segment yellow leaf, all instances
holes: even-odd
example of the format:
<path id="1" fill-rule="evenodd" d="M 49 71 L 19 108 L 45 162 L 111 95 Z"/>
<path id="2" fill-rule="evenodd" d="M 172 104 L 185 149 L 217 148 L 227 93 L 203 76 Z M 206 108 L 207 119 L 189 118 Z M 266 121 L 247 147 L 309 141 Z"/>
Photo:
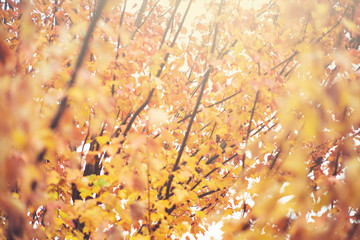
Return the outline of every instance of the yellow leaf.
<path id="1" fill-rule="evenodd" d="M 168 120 L 168 115 L 164 110 L 157 108 L 151 108 L 153 109 L 149 109 L 149 123 L 157 126 L 164 123 Z"/>
<path id="2" fill-rule="evenodd" d="M 184 199 L 188 197 L 189 195 L 188 191 L 183 189 L 175 189 L 174 191 L 175 195 L 174 202 L 177 203 L 182 203 Z"/>
<path id="3" fill-rule="evenodd" d="M 131 39 L 130 33 L 124 28 L 120 28 L 120 37 L 121 41 L 124 45 L 128 45 L 130 43 Z"/>
<path id="4" fill-rule="evenodd" d="M 110 138 L 107 136 L 100 136 L 96 137 L 96 140 L 97 142 L 100 146 L 101 147 L 106 144 L 110 141 Z"/>

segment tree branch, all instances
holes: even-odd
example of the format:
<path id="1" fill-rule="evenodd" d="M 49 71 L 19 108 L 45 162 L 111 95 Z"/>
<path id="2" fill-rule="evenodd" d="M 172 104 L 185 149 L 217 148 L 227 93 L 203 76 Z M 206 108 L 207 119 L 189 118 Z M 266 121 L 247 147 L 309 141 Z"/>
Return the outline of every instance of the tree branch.
<path id="1" fill-rule="evenodd" d="M 193 0 L 190 0 L 188 4 L 187 8 L 181 21 L 179 25 L 178 29 L 170 46 L 172 48 L 175 44 L 178 36 L 180 32 L 185 20 L 189 10 L 191 6 Z"/>
<path id="2" fill-rule="evenodd" d="M 170 28 L 171 23 L 173 20 L 175 16 L 175 14 L 179 6 L 181 0 L 177 0 L 175 4 L 175 6 L 174 11 L 173 11 L 171 16 L 167 24 L 166 28 L 162 37 L 162 40 L 159 48 L 160 50 L 165 41 L 166 36 Z"/>
<path id="3" fill-rule="evenodd" d="M 175 45 L 177 38 L 180 32 L 185 20 L 193 0 L 190 0 L 187 8 L 177 31 L 171 44 L 170 47 L 171 48 Z M 177 1 L 176 4 L 175 8 L 171 17 L 168 23 L 168 25 L 164 33 L 162 41 L 160 46 L 160 50 L 165 40 L 166 35 L 168 30 L 168 27 L 171 21 L 173 21 L 173 19 L 177 9 L 180 2 Z M 156 75 L 156 77 L 160 77 L 160 76 L 167 61 L 170 54 L 168 53 L 167 52 L 164 58 L 164 61 L 161 63 L 160 68 L 158 71 Z"/>
<path id="4" fill-rule="evenodd" d="M 247 132 L 246 141 L 248 140 L 250 132 L 251 132 L 251 127 L 254 114 L 256 106 L 258 99 L 259 93 L 259 89 L 256 93 L 256 94 L 253 106 L 251 113 L 251 114 L 250 120 Z"/>
<path id="5" fill-rule="evenodd" d="M 204 177 L 205 178 L 206 178 L 212 174 L 214 172 L 220 168 L 217 167 L 213 169 L 207 173 Z"/>
<path id="6" fill-rule="evenodd" d="M 138 14 L 134 24 L 137 30 L 138 27 L 139 29 L 140 23 L 141 25 L 143 15 L 146 8 L 146 7 L 148 0 L 143 0 L 143 1 Z M 136 31 L 136 30 L 131 34 L 131 39 L 132 41 L 135 35 Z"/>
<path id="7" fill-rule="evenodd" d="M 272 68 L 271 69 L 272 72 L 274 70 L 285 63 L 287 63 L 291 61 L 297 54 L 299 54 L 298 50 L 297 52 L 296 50 L 292 55 L 283 61 Z"/>
<path id="8" fill-rule="evenodd" d="M 235 96 L 242 92 L 242 90 L 239 91 L 233 94 L 228 97 L 227 97 L 222 100 L 207 106 L 206 107 L 206 108 L 210 108 L 211 107 L 222 103 Z"/>
<path id="9" fill-rule="evenodd" d="M 181 146 L 175 163 L 173 169 L 173 171 L 176 171 L 180 162 L 181 157 L 186 145 L 187 140 L 189 136 L 192 125 L 195 117 L 198 111 L 199 105 L 200 107 L 201 99 L 202 98 L 205 88 L 206 84 L 209 78 L 209 76 L 212 70 L 212 68 L 209 68 L 206 72 L 204 76 L 204 79 L 203 84 L 200 91 L 195 107 L 191 116 L 189 124 L 183 140 Z"/>
<path id="10" fill-rule="evenodd" d="M 221 190 L 219 188 L 216 190 L 212 190 L 208 192 L 198 195 L 199 198 L 202 198 L 206 196 L 217 192 Z"/>
<path id="11" fill-rule="evenodd" d="M 215 25 L 213 40 L 213 42 L 210 53 L 213 54 L 216 46 L 216 42 L 217 38 L 218 28 L 219 22 L 217 21 Z M 221 0 L 220 5 L 219 3 L 218 16 L 222 15 L 221 14 L 221 10 L 223 5 L 223 0 Z"/>
<path id="12" fill-rule="evenodd" d="M 346 14 L 349 8 L 349 4 L 348 4 L 344 12 L 341 17 L 336 23 L 336 24 L 331 27 L 328 31 L 324 33 L 317 39 L 312 43 L 315 44 L 318 42 L 327 35 L 331 32 L 339 25 Z"/>
<path id="13" fill-rule="evenodd" d="M 85 38 L 84 38 L 82 47 L 78 58 L 76 62 L 74 70 L 70 80 L 67 85 L 67 90 L 69 90 L 75 83 L 78 72 L 82 64 L 88 49 L 89 42 L 93 31 L 99 18 L 107 0 L 100 0 L 93 19 L 87 31 Z M 53 119 L 50 125 L 50 128 L 53 129 L 57 128 L 59 122 L 66 108 L 67 101 L 69 96 L 65 96 L 61 101 L 58 110 Z"/>
<path id="14" fill-rule="evenodd" d="M 223 162 L 223 166 L 224 165 L 231 160 L 237 156 L 239 155 L 236 153 L 233 155 L 228 159 Z"/>
<path id="15" fill-rule="evenodd" d="M 258 101 L 259 89 L 256 93 L 256 94 L 253 106 L 251 113 L 249 124 L 247 131 L 245 142 L 246 140 L 245 145 L 247 145 L 248 139 L 251 131 L 251 127 L 254 114 L 257 101 Z M 245 160 L 246 154 L 244 153 L 242 157 L 242 169 L 246 168 L 245 167 Z"/>
<path id="16" fill-rule="evenodd" d="M 281 148 L 279 148 L 279 149 L 271 164 L 269 169 L 272 170 L 281 152 Z"/>
<path id="17" fill-rule="evenodd" d="M 186 120 L 194 114 L 192 113 L 187 115 L 183 118 L 181 119 L 176 123 L 180 123 Z M 198 113 L 202 111 L 203 110 L 199 110 L 199 111 L 196 112 Z"/>
<path id="18" fill-rule="evenodd" d="M 129 122 L 124 132 L 124 136 L 126 136 L 132 125 L 135 120 L 135 119 L 140 113 L 149 103 L 151 99 L 155 89 L 153 88 L 150 92 L 146 100 L 145 101 L 136 111 Z"/>
<path id="19" fill-rule="evenodd" d="M 180 160 L 183 152 L 186 146 L 186 143 L 190 133 L 191 128 L 199 106 L 201 102 L 201 99 L 203 95 L 205 89 L 206 83 L 212 70 L 211 66 L 206 72 L 204 75 L 204 79 L 203 84 L 200 91 L 196 104 L 194 108 L 193 113 L 190 119 L 188 127 L 183 140 L 176 160 L 174 166 L 171 172 L 175 172 L 179 167 Z M 166 197 L 167 200 L 170 197 L 171 193 L 170 194 L 171 188 L 171 184 L 174 177 L 173 173 L 172 175 L 171 173 L 167 182 Z"/>
<path id="20" fill-rule="evenodd" d="M 147 20 L 155 8 L 159 2 L 161 0 L 158 0 L 151 9 L 148 14 L 138 27 L 134 30 L 133 35 L 135 35 Z"/>

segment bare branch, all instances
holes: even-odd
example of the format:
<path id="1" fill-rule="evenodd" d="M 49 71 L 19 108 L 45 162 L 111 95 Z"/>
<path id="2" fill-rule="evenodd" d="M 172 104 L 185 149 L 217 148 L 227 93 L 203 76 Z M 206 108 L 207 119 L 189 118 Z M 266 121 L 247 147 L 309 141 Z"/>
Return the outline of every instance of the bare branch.
<path id="1" fill-rule="evenodd" d="M 131 127 L 131 126 L 135 120 L 135 119 L 140 113 L 149 103 L 151 99 L 155 89 L 153 88 L 150 92 L 146 100 L 145 101 L 136 111 L 129 122 L 124 132 L 124 136 L 126 136 Z"/>
<path id="2" fill-rule="evenodd" d="M 207 106 L 206 108 L 209 108 L 222 103 L 228 100 L 229 99 L 230 99 L 235 96 L 239 94 L 239 92 L 240 94 L 242 90 L 239 91 L 233 94 L 228 97 L 224 98 L 224 99 L 213 104 Z"/>
<path id="3" fill-rule="evenodd" d="M 162 40 L 159 48 L 160 50 L 163 44 L 164 44 L 166 36 L 170 28 L 172 21 L 174 20 L 175 14 L 179 6 L 181 0 L 177 0 L 175 4 L 175 6 L 174 11 L 173 11 L 171 16 L 167 24 L 166 28 L 162 37 Z"/>
<path id="4" fill-rule="evenodd" d="M 209 68 L 206 72 L 204 76 L 204 80 L 194 109 L 186 132 L 179 151 L 176 161 L 173 168 L 173 171 L 176 171 L 180 162 L 181 157 L 186 145 L 187 140 L 189 136 L 192 125 L 195 117 L 198 111 L 199 105 L 200 107 L 201 99 L 202 98 L 205 88 L 206 84 L 209 78 L 209 76 L 212 70 L 212 68 Z"/>
<path id="5" fill-rule="evenodd" d="M 83 62 L 88 49 L 90 38 L 98 20 L 100 17 L 103 9 L 107 0 L 100 0 L 98 4 L 98 6 L 95 12 L 94 17 L 87 31 L 85 38 L 84 38 L 82 47 L 78 58 L 76 62 L 74 70 L 70 80 L 67 85 L 67 90 L 69 90 L 75 83 L 77 75 L 81 66 Z M 53 119 L 50 125 L 50 129 L 56 129 L 62 116 L 66 108 L 67 104 L 68 96 L 64 96 L 59 105 L 58 110 Z"/>

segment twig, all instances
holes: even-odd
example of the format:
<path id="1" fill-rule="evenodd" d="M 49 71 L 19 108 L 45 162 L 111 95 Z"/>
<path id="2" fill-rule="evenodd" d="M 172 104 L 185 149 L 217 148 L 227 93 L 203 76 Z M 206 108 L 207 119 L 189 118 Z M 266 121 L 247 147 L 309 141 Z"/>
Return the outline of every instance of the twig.
<path id="1" fill-rule="evenodd" d="M 229 48 L 230 49 L 228 49 L 224 52 L 218 55 L 217 59 L 221 59 L 227 54 L 231 51 L 229 50 L 234 47 L 238 41 L 239 40 L 234 40 L 234 41 Z"/>
<path id="2" fill-rule="evenodd" d="M 150 239 L 152 238 L 151 220 L 151 209 L 150 192 L 150 164 L 149 153 L 147 153 L 148 157 L 147 155 L 147 186 L 148 204 L 148 228 Z M 148 151 L 148 148 L 147 149 Z"/>
<path id="3" fill-rule="evenodd" d="M 175 14 L 179 6 L 181 0 L 177 0 L 175 4 L 175 6 L 174 11 L 173 11 L 171 16 L 167 24 L 166 28 L 162 37 L 161 43 L 159 48 L 160 50 L 165 41 L 166 36 L 170 28 L 171 23 L 173 20 L 175 16 Z"/>
<path id="4" fill-rule="evenodd" d="M 204 176 L 204 178 L 205 178 L 209 177 L 212 173 L 219 169 L 218 167 L 217 167 L 213 169 Z"/>
<path id="5" fill-rule="evenodd" d="M 188 4 L 187 8 L 181 21 L 177 31 L 171 44 L 170 47 L 173 47 L 174 46 L 178 36 L 180 32 L 185 20 L 189 10 L 191 6 L 193 0 L 190 0 Z"/>
<path id="6" fill-rule="evenodd" d="M 201 99 L 202 98 L 205 88 L 206 84 L 209 78 L 209 76 L 212 70 L 212 68 L 209 68 L 206 72 L 204 76 L 204 80 L 194 109 L 186 132 L 179 151 L 176 161 L 173 168 L 173 171 L 176 171 L 180 162 L 181 157 L 186 145 L 187 140 L 190 133 L 191 128 L 195 117 L 198 111 L 199 105 L 200 107 Z"/>
<path id="7" fill-rule="evenodd" d="M 338 172 L 338 161 L 340 156 L 340 152 L 341 152 L 339 149 L 335 162 L 335 168 L 333 174 L 333 176 L 336 176 Z"/>
<path id="8" fill-rule="evenodd" d="M 250 121 L 249 124 L 247 132 L 246 141 L 248 140 L 251 129 L 252 122 L 256 106 L 258 99 L 259 93 L 259 89 L 256 93 L 256 94 L 253 106 L 251 113 Z"/>
<path id="9" fill-rule="evenodd" d="M 259 90 L 256 93 L 256 94 L 253 106 L 251 113 L 249 124 L 246 137 L 245 141 L 245 145 L 247 145 L 248 139 L 250 134 L 252 122 L 255 110 L 256 104 L 258 100 Z M 245 165 L 245 160 L 246 154 L 244 153 L 242 157 L 242 168 L 244 171 Z"/>
<path id="10" fill-rule="evenodd" d="M 55 0 L 55 4 L 54 2 L 55 5 L 53 13 L 53 17 L 52 22 L 51 29 L 52 31 L 55 24 L 56 26 L 56 18 L 55 16 L 58 10 L 58 0 Z"/>
<path id="11" fill-rule="evenodd" d="M 140 113 L 149 103 L 151 99 L 155 89 L 153 88 L 150 92 L 146 100 L 145 101 L 136 111 L 129 122 L 124 132 L 124 136 L 126 136 L 131 127 L 131 126 L 135 120 L 135 119 Z"/>
<path id="12" fill-rule="evenodd" d="M 287 63 L 293 59 L 297 54 L 299 54 L 298 50 L 297 52 L 296 50 L 292 55 L 283 61 L 272 68 L 271 67 L 271 71 L 272 71 L 285 63 Z"/>
<path id="13" fill-rule="evenodd" d="M 161 0 L 158 0 L 151 9 L 148 14 L 145 18 L 141 23 L 139 26 L 137 26 L 133 33 L 134 36 L 140 29 L 147 20 L 155 8 L 159 2 Z"/>
<path id="14" fill-rule="evenodd" d="M 206 196 L 217 192 L 221 190 L 219 188 L 216 190 L 212 190 L 208 192 L 198 195 L 199 198 L 202 198 Z"/>
<path id="15" fill-rule="evenodd" d="M 230 161 L 237 156 L 239 155 L 236 153 L 233 155 L 228 159 L 223 162 L 223 166 L 224 165 L 228 162 Z"/>
<path id="16" fill-rule="evenodd" d="M 206 128 L 206 127 L 210 125 L 212 121 L 211 121 L 208 123 L 199 130 L 200 132 Z"/>
<path id="17" fill-rule="evenodd" d="M 193 0 L 190 0 L 187 8 L 183 17 L 181 21 L 178 29 L 170 46 L 171 49 L 175 44 L 178 36 L 180 32 L 185 20 Z M 160 68 L 157 73 L 156 76 L 156 77 L 160 77 L 160 76 L 167 61 L 169 56 L 169 53 L 166 53 L 163 63 L 161 63 Z M 173 21 L 174 16 L 180 2 L 177 1 L 176 4 L 174 11 L 171 17 L 168 24 L 170 23 L 170 21 Z M 160 46 L 160 50 L 165 40 L 166 35 L 168 30 L 168 25 L 164 33 L 162 41 Z"/>
<path id="18" fill-rule="evenodd" d="M 269 169 L 272 170 L 281 152 L 281 148 L 280 147 L 272 162 Z"/>
<path id="19" fill-rule="evenodd" d="M 192 113 L 187 115 L 183 118 L 181 119 L 176 123 L 180 123 L 186 120 L 194 114 Z M 203 110 L 199 110 L 199 111 L 196 112 L 198 113 L 202 111 Z"/>
<path id="20" fill-rule="evenodd" d="M 324 33 L 317 39 L 312 43 L 315 44 L 318 42 L 327 35 L 331 32 L 339 25 L 346 14 L 349 8 L 349 4 L 348 4 L 343 14 L 339 20 L 338 20 L 336 24 L 331 27 L 328 31 Z"/>
<path id="21" fill-rule="evenodd" d="M 143 15 L 146 7 L 147 3 L 148 0 L 143 0 L 143 1 L 138 14 L 134 24 L 136 28 L 139 28 L 140 24 L 141 24 Z M 134 31 L 131 35 L 131 41 L 134 38 L 136 31 Z"/>
<path id="22" fill-rule="evenodd" d="M 213 54 L 216 46 L 216 42 L 217 38 L 218 28 L 219 22 L 217 21 L 215 25 L 213 40 L 213 42 L 210 53 Z M 222 15 L 221 14 L 221 10 L 223 5 L 223 0 L 221 0 L 220 5 L 219 3 L 218 16 Z"/>
<path id="23" fill-rule="evenodd" d="M 70 80 L 67 85 L 67 92 L 75 83 L 77 75 L 85 57 L 86 53 L 88 49 L 90 38 L 98 20 L 100 17 L 103 9 L 107 0 L 100 0 L 96 11 L 93 19 L 87 31 L 85 38 L 84 38 L 82 47 L 78 58 L 72 75 Z M 58 110 L 53 119 L 50 125 L 50 129 L 56 129 L 62 116 L 66 108 L 68 97 L 69 96 L 65 96 L 60 102 Z"/>
<path id="24" fill-rule="evenodd" d="M 217 122 L 215 122 L 213 128 L 209 137 L 210 140 L 212 136 L 214 131 L 217 124 Z"/>
<path id="25" fill-rule="evenodd" d="M 193 190 L 203 181 L 201 180 L 199 180 L 190 190 L 192 191 Z"/>
<path id="26" fill-rule="evenodd" d="M 242 90 L 239 91 L 233 94 L 228 97 L 227 97 L 222 100 L 207 106 L 206 107 L 206 108 L 210 108 L 211 107 L 222 103 L 235 96 L 239 94 L 239 92 L 240 94 Z"/>

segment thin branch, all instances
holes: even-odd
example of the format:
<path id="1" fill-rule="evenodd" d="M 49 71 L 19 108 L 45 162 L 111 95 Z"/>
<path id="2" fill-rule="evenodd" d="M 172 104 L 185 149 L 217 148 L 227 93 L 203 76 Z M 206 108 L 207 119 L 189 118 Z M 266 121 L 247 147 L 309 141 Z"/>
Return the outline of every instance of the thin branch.
<path id="1" fill-rule="evenodd" d="M 218 33 L 218 28 L 219 22 L 217 21 L 215 25 L 213 40 L 213 41 L 210 53 L 213 54 L 216 46 L 217 35 Z M 221 14 L 221 10 L 223 5 L 223 0 L 221 0 L 220 5 L 219 3 L 218 16 L 222 15 Z"/>
<path id="2" fill-rule="evenodd" d="M 264 127 L 267 127 L 270 122 L 271 121 L 275 118 L 275 114 L 272 118 L 267 121 L 267 123 L 268 124 L 264 123 L 263 123 L 259 129 L 258 129 L 254 132 L 250 134 L 250 138 L 251 137 L 255 135 L 261 131 Z M 268 127 L 267 131 L 271 130 L 271 129 L 277 125 L 277 123 L 275 123 L 270 127 Z"/>
<path id="3" fill-rule="evenodd" d="M 181 119 L 176 123 L 180 123 L 186 120 L 192 116 L 194 114 L 192 113 L 187 115 L 183 118 Z M 203 110 L 198 110 L 197 113 L 201 112 Z"/>
<path id="4" fill-rule="evenodd" d="M 346 240 L 350 240 L 353 239 L 354 236 L 357 229 L 359 225 L 358 223 L 353 223 L 353 225 L 351 229 L 347 232 Z"/>
<path id="5" fill-rule="evenodd" d="M 172 21 L 174 20 L 175 14 L 179 6 L 181 0 L 177 0 L 175 4 L 175 6 L 174 11 L 173 11 L 171 16 L 167 24 L 166 28 L 162 37 L 161 43 L 159 48 L 160 50 L 165 41 L 166 36 L 170 28 Z"/>
<path id="6" fill-rule="evenodd" d="M 151 99 L 155 89 L 153 88 L 150 92 L 146 100 L 145 101 L 136 111 L 129 122 L 124 132 L 124 136 L 126 136 L 132 125 L 135 120 L 135 119 L 140 113 L 149 103 Z"/>
<path id="7" fill-rule="evenodd" d="M 178 36 L 180 32 L 185 20 L 189 10 L 191 6 L 193 0 L 190 0 L 188 4 L 187 8 L 181 21 L 177 31 L 171 44 L 170 47 L 173 47 L 174 46 Z"/>
<path id="8" fill-rule="evenodd" d="M 230 161 L 237 156 L 239 155 L 236 153 L 233 155 L 228 159 L 223 162 L 223 166 L 224 165 L 228 162 Z"/>
<path id="9" fill-rule="evenodd" d="M 335 168 L 333 174 L 333 176 L 336 176 L 338 173 L 338 161 L 340 156 L 340 152 L 341 152 L 339 149 L 335 162 Z"/>
<path id="10" fill-rule="evenodd" d="M 210 125 L 212 121 L 211 121 L 208 123 L 199 130 L 200 132 L 206 128 L 206 127 Z"/>
<path id="11" fill-rule="evenodd" d="M 206 161 L 206 165 L 212 164 L 219 156 L 217 153 L 216 155 L 215 155 L 211 157 Z"/>
<path id="12" fill-rule="evenodd" d="M 209 195 L 217 192 L 220 191 L 219 187 L 217 190 L 212 190 L 208 192 L 198 195 L 199 198 L 202 198 Z"/>
<path id="13" fill-rule="evenodd" d="M 58 0 L 55 0 L 55 4 L 54 2 L 55 5 L 53 13 L 53 17 L 51 26 L 51 30 L 53 30 L 54 25 L 56 25 L 56 18 L 55 16 L 58 10 Z"/>
<path id="14" fill-rule="evenodd" d="M 253 106 L 251 113 L 248 129 L 247 128 L 247 133 L 245 141 L 245 145 L 247 145 L 248 139 L 251 131 L 251 127 L 254 114 L 257 101 L 258 101 L 259 89 L 256 93 L 256 94 Z M 244 171 L 245 166 L 245 162 L 246 154 L 244 153 L 242 157 L 242 168 Z"/>
<path id="15" fill-rule="evenodd" d="M 158 0 L 151 9 L 148 14 L 138 27 L 134 30 L 133 35 L 135 35 L 140 29 L 147 20 L 155 8 L 159 2 L 161 0 Z"/>
<path id="16" fill-rule="evenodd" d="M 83 154 L 85 145 L 89 136 L 90 132 L 90 118 L 89 116 L 89 120 L 88 123 L 89 121 L 88 130 L 86 136 L 84 140 L 84 142 L 82 146 L 81 153 L 82 156 Z"/>
<path id="17" fill-rule="evenodd" d="M 299 54 L 298 50 L 297 52 L 296 50 L 292 55 L 283 61 L 272 68 L 271 67 L 271 71 L 272 71 L 285 63 L 287 63 L 291 61 L 297 54 Z"/>
<path id="18" fill-rule="evenodd" d="M 187 8 L 183 17 L 181 21 L 178 29 L 170 46 L 171 49 L 175 44 L 178 36 L 180 32 L 185 20 L 193 0 L 190 0 Z M 164 58 L 164 61 L 161 63 L 160 68 L 157 73 L 156 76 L 156 77 L 160 77 L 161 74 L 166 63 L 168 59 L 170 54 L 168 53 L 167 52 Z M 177 1 L 176 4 L 175 8 L 172 15 L 170 19 L 168 24 L 170 24 L 170 20 L 173 21 L 173 19 L 177 9 L 180 2 Z M 162 41 L 160 46 L 160 50 L 165 40 L 166 35 L 168 30 L 168 25 L 164 33 Z"/>
<path id="19" fill-rule="evenodd" d="M 204 178 L 205 178 L 209 177 L 212 173 L 219 169 L 218 167 L 217 167 L 213 169 L 204 176 Z"/>
<path id="20" fill-rule="evenodd" d="M 181 157 L 186 145 L 187 140 L 189 136 L 192 125 L 194 121 L 194 119 L 198 111 L 199 105 L 200 107 L 201 99 L 202 98 L 205 88 L 206 84 L 209 78 L 212 68 L 209 68 L 206 72 L 204 76 L 204 80 L 194 109 L 186 132 L 179 151 L 176 161 L 173 168 L 173 171 L 176 171 L 180 162 Z"/>
<path id="21" fill-rule="evenodd" d="M 261 12 L 257 15 L 257 18 L 261 17 L 262 15 L 270 9 L 271 9 L 271 8 L 275 3 L 276 2 L 271 2 L 271 0 L 268 4 L 268 6 Z"/>
<path id="22" fill-rule="evenodd" d="M 331 27 L 328 31 L 324 33 L 317 39 L 312 43 L 315 44 L 317 43 L 323 38 L 331 32 L 339 25 L 346 14 L 349 8 L 349 4 L 348 4 L 343 14 L 339 20 L 338 20 L 336 24 Z"/>
<path id="23" fill-rule="evenodd" d="M 267 124 L 262 124 L 260 128 L 258 129 L 253 133 L 251 133 L 250 137 L 255 135 L 261 131 L 266 125 Z"/>
<path id="24" fill-rule="evenodd" d="M 170 174 L 168 180 L 166 184 L 166 192 L 165 199 L 169 199 L 170 195 L 171 197 L 170 189 L 171 191 L 171 186 L 174 176 L 173 174 Z"/>
<path id="25" fill-rule="evenodd" d="M 272 170 L 281 152 L 281 148 L 279 148 L 279 149 L 270 166 L 269 169 Z"/>
<path id="26" fill-rule="evenodd" d="M 127 4 L 127 0 L 125 0 L 123 8 L 121 15 L 119 24 L 121 28 L 121 26 L 122 26 L 125 13 L 126 6 Z"/>
<path id="27" fill-rule="evenodd" d="M 72 75 L 70 80 L 67 85 L 67 90 L 69 90 L 75 83 L 77 75 L 81 66 L 83 62 L 88 49 L 89 42 L 93 31 L 99 18 L 107 0 L 100 0 L 98 4 L 98 6 L 95 12 L 94 17 L 87 31 L 85 38 L 84 38 L 82 47 L 78 58 Z M 53 119 L 50 125 L 50 129 L 56 129 L 62 116 L 66 108 L 67 104 L 68 96 L 64 96 L 59 105 L 58 110 Z"/>
<path id="28" fill-rule="evenodd" d="M 162 18 L 164 16 L 174 8 L 172 5 L 171 7 L 162 14 L 158 16 L 158 18 Z"/>
<path id="29" fill-rule="evenodd" d="M 213 128 L 209 137 L 210 140 L 212 136 L 214 131 L 217 124 L 217 122 L 215 122 Z"/>
<path id="30" fill-rule="evenodd" d="M 249 124 L 247 132 L 246 141 L 248 141 L 249 135 L 250 135 L 252 122 L 255 110 L 258 99 L 259 93 L 259 89 L 256 93 L 256 94 L 252 110 L 251 111 L 251 115 Z"/>
<path id="31" fill-rule="evenodd" d="M 150 239 L 152 238 L 151 219 L 151 207 L 150 190 L 150 160 L 149 156 L 147 156 L 147 191 L 148 203 L 147 201 L 148 207 L 148 220 L 147 222 Z M 146 154 L 148 155 L 150 154 Z"/>
<path id="32" fill-rule="evenodd" d="M 317 43 L 323 38 L 331 32 L 339 25 L 346 14 L 349 8 L 349 5 L 348 5 L 345 10 L 343 14 L 339 20 L 338 20 L 336 24 L 331 27 L 328 31 L 324 33 L 318 38 L 314 41 L 313 41 L 312 45 L 316 44 Z M 286 63 L 286 65 L 297 55 L 300 53 L 297 51 L 295 51 L 292 55 L 283 61 L 272 68 L 271 71 L 277 68 L 285 63 Z M 283 74 L 284 70 L 285 70 L 286 66 L 281 70 L 281 74 L 279 75 Z M 287 76 L 293 68 L 285 75 L 286 76 Z"/>
<path id="33" fill-rule="evenodd" d="M 198 108 L 201 102 L 201 99 L 203 95 L 205 88 L 207 80 L 208 81 L 212 68 L 210 68 L 205 72 L 204 77 L 204 79 L 203 84 L 201 89 L 195 106 L 192 114 L 183 140 L 176 160 L 172 170 L 172 172 L 175 172 L 179 167 L 180 162 L 182 154 L 186 146 L 186 143 L 189 136 L 192 125 L 194 121 L 194 119 L 198 111 Z M 166 187 L 166 194 L 165 199 L 168 199 L 171 195 L 170 190 L 171 192 L 171 184 L 174 177 L 173 173 L 172 175 L 171 173 L 167 182 Z"/>
<path id="34" fill-rule="evenodd" d="M 199 180 L 190 190 L 192 191 L 193 190 L 203 181 L 201 180 Z"/>
<path id="35" fill-rule="evenodd" d="M 141 24 L 144 12 L 145 11 L 148 0 L 143 0 L 143 1 L 138 14 L 134 24 L 136 28 L 139 28 L 140 24 Z M 136 31 L 134 31 L 131 35 L 131 41 L 134 38 Z"/>
<path id="36" fill-rule="evenodd" d="M 307 28 L 310 16 L 310 15 L 311 14 L 307 15 L 306 20 L 303 31 L 302 40 L 301 38 L 300 42 L 303 42 L 305 38 Z"/>
<path id="37" fill-rule="evenodd" d="M 119 23 L 120 29 L 122 25 L 123 24 L 123 20 L 125 13 L 126 6 L 127 4 L 127 0 L 125 0 L 123 8 L 120 19 Z M 116 51 L 116 55 L 115 60 L 116 60 L 117 60 L 119 56 L 119 52 L 118 50 L 120 46 L 121 39 L 120 38 L 120 31 L 118 34 L 117 40 Z M 114 87 L 115 87 L 113 83 L 112 88 L 112 96 L 114 96 L 115 91 Z M 116 77 L 114 73 L 113 76 L 113 81 L 115 81 Z M 114 63 L 118 66 L 116 62 Z"/>
<path id="38" fill-rule="evenodd" d="M 217 59 L 221 59 L 230 52 L 230 49 L 233 48 L 236 44 L 238 41 L 239 40 L 234 40 L 234 41 L 229 48 L 229 49 L 228 49 L 224 52 L 218 55 Z"/>
<path id="39" fill-rule="evenodd" d="M 228 97 L 227 97 L 222 100 L 207 106 L 205 107 L 208 108 L 209 108 L 222 103 L 228 100 L 229 99 L 230 99 L 235 96 L 242 92 L 242 90 L 239 91 L 233 94 Z"/>

